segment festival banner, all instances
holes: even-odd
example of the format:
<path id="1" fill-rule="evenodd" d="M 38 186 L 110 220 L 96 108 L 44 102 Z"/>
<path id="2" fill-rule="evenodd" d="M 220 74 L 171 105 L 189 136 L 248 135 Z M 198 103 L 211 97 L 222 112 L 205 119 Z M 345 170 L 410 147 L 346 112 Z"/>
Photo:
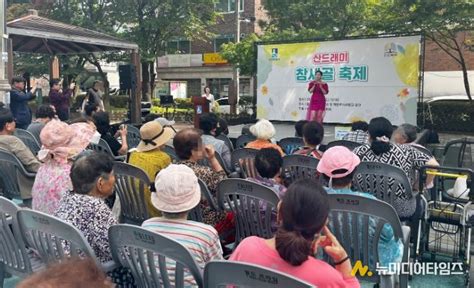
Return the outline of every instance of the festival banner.
<path id="1" fill-rule="evenodd" d="M 404 123 L 416 124 L 417 101 L 418 97 L 420 48 L 421 36 L 398 37 L 316 42 L 278 44 L 258 44 L 257 49 L 257 117 L 272 120 L 297 121 L 305 118 L 311 95 L 307 90 L 309 82 L 315 79 L 315 72 L 319 70 L 323 72 L 322 80 L 329 84 L 329 92 L 326 96 L 326 114 L 324 123 L 349 123 L 360 120 L 369 121 L 372 117 L 384 116 L 396 125 Z"/>

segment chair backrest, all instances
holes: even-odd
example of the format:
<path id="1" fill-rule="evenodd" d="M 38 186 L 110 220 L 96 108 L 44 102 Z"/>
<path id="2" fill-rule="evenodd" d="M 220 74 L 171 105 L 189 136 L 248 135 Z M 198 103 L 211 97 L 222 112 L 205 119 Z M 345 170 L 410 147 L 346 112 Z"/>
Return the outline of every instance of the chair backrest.
<path id="1" fill-rule="evenodd" d="M 297 180 L 304 179 L 318 179 L 317 167 L 319 160 L 313 157 L 302 155 L 288 155 L 283 157 L 282 174 L 284 182 L 288 186 L 292 183 Z"/>
<path id="2" fill-rule="evenodd" d="M 231 152 L 234 150 L 234 146 L 233 146 L 232 142 L 227 135 L 223 134 L 221 134 L 216 137 L 216 138 L 220 140 L 224 141 L 224 142 Z"/>
<path id="3" fill-rule="evenodd" d="M 185 276 L 185 272 L 190 273 L 193 277 L 199 287 L 203 287 L 202 272 L 199 268 L 192 255 L 183 245 L 172 239 L 139 227 L 125 224 L 113 225 L 109 230 L 109 240 L 113 257 L 116 262 L 131 270 L 138 287 L 184 287 Z"/>
<path id="4" fill-rule="evenodd" d="M 221 209 L 233 212 L 236 222 L 236 244 L 248 236 L 257 236 L 267 238 L 272 237 L 271 225 L 272 219 L 272 213 L 275 218 L 279 198 L 276 192 L 268 187 L 258 184 L 254 182 L 242 179 L 225 179 L 219 183 L 217 193 L 218 203 Z"/>
<path id="5" fill-rule="evenodd" d="M 17 128 L 18 129 L 15 129 L 14 135 L 20 139 L 30 150 L 36 156 L 41 148 L 41 146 L 33 134 L 26 130 L 21 129 Z"/>
<path id="6" fill-rule="evenodd" d="M 243 165 L 243 161 L 240 161 L 246 159 L 250 159 L 254 160 L 258 152 L 258 150 L 249 148 L 241 148 L 233 151 L 231 155 L 231 163 L 232 167 L 230 167 L 232 171 L 234 171 L 242 173 L 242 175 L 245 179 L 248 175 L 253 173 L 249 173 L 247 165 Z"/>
<path id="7" fill-rule="evenodd" d="M 27 178 L 34 179 L 36 174 L 26 171 L 23 165 L 17 157 L 11 153 L 5 150 L 0 149 L 0 178 L 3 183 L 3 195 L 8 198 L 14 198 L 21 199 L 21 195 L 18 180 L 18 176 L 21 175 Z"/>
<path id="8" fill-rule="evenodd" d="M 257 139 L 256 138 L 256 137 L 252 135 L 245 134 L 239 136 L 236 141 L 235 149 L 245 148 L 246 145 L 251 142 Z"/>
<path id="9" fill-rule="evenodd" d="M 304 146 L 304 143 L 303 138 L 299 137 L 289 137 L 281 139 L 278 143 L 278 145 L 282 148 L 285 153 L 285 154 L 289 155 L 293 154 L 293 152 L 299 148 Z"/>
<path id="10" fill-rule="evenodd" d="M 334 140 L 336 141 L 329 142 L 326 146 L 326 150 L 332 147 L 337 146 L 343 146 L 347 148 L 351 151 L 360 146 L 364 144 L 362 144 L 357 142 L 346 140 Z"/>
<path id="11" fill-rule="evenodd" d="M 361 196 L 342 194 L 330 194 L 329 197 L 330 208 L 329 223 L 328 227 L 348 253 L 353 264 L 360 259 L 363 265 L 368 265 L 370 271 L 375 271 L 380 256 L 378 246 L 384 225 L 388 223 L 392 228 L 395 240 L 401 239 L 403 243 L 403 234 L 400 221 L 394 208 L 390 205 L 382 201 Z M 379 276 L 376 272 L 371 276 L 364 276 L 364 280 L 378 281 Z M 332 262 L 326 254 L 326 260 Z"/>
<path id="12" fill-rule="evenodd" d="M 17 212 L 18 221 L 21 233 L 27 247 L 34 249 L 43 261 L 47 263 L 57 262 L 69 256 L 75 257 L 80 256 L 91 257 L 98 264 L 100 264 L 88 242 L 83 235 L 77 228 L 66 222 L 58 218 L 36 211 L 24 209 Z"/>
<path id="13" fill-rule="evenodd" d="M 257 265 L 231 261 L 211 261 L 206 264 L 204 271 L 204 282 L 206 287 L 243 287 L 284 288 L 288 287 L 297 288 L 305 288 L 314 287 L 314 286 L 287 274 L 268 268 Z"/>
<path id="14" fill-rule="evenodd" d="M 114 155 L 110 147 L 107 142 L 103 139 L 100 139 L 98 144 L 90 143 L 87 148 L 87 149 L 95 151 L 95 152 L 106 153 L 113 157 L 114 157 Z"/>
<path id="15" fill-rule="evenodd" d="M 166 153 L 171 157 L 172 161 L 172 162 L 176 162 L 180 160 L 175 151 L 175 150 L 172 146 L 166 145 L 162 147 L 162 151 Z"/>
<path id="16" fill-rule="evenodd" d="M 446 144 L 444 149 L 442 165 L 449 167 L 470 168 L 470 169 L 474 168 L 473 161 L 473 156 L 474 150 L 472 146 L 474 145 L 474 139 L 470 138 L 463 138 L 450 141 Z"/>
<path id="17" fill-rule="evenodd" d="M 149 218 L 149 213 L 145 199 L 145 189 L 150 187 L 150 180 L 147 174 L 142 169 L 126 163 L 118 162 L 114 162 L 114 172 L 116 180 L 114 188 L 119 197 L 121 206 L 121 222 L 128 223 L 137 225 L 141 225 L 143 221 Z"/>
<path id="18" fill-rule="evenodd" d="M 141 140 L 140 135 L 139 129 L 132 125 L 127 125 L 127 141 L 128 149 L 136 148 Z"/>
<path id="19" fill-rule="evenodd" d="M 206 184 L 200 179 L 198 179 L 199 184 L 201 191 L 201 199 L 205 199 L 207 203 L 208 206 L 214 211 L 218 211 L 220 210 L 215 200 Z M 188 215 L 188 219 L 191 220 L 199 222 L 203 222 L 202 211 L 202 210 L 199 204 L 196 207 L 190 211 Z"/>
<path id="20" fill-rule="evenodd" d="M 6 271 L 12 274 L 23 277 L 32 273 L 31 265 L 19 228 L 17 218 L 17 213 L 20 209 L 14 202 L 3 197 L 0 197 L 0 237 L 2 244 L 0 247 L 0 261 L 4 266 Z M 0 280 L 4 280 L 3 279 L 0 274 Z"/>
<path id="21" fill-rule="evenodd" d="M 386 202 L 394 206 L 395 199 L 397 199 L 397 191 L 403 190 L 407 196 L 412 197 L 412 187 L 407 176 L 404 171 L 394 166 L 387 164 L 375 162 L 361 162 L 354 172 L 353 181 L 353 187 L 358 191 L 371 193 L 378 199 Z"/>

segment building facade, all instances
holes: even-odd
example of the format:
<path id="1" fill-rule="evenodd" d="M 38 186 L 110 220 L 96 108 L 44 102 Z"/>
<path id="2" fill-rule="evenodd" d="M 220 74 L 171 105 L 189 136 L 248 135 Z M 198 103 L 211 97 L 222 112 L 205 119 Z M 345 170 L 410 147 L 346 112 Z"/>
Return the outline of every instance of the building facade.
<path id="1" fill-rule="evenodd" d="M 216 5 L 216 10 L 221 14 L 216 25 L 210 29 L 216 37 L 207 41 L 190 41 L 184 38 L 177 37 L 168 42 L 167 55 L 157 58 L 157 89 L 155 89 L 155 98 L 160 94 L 171 94 L 176 98 L 198 96 L 203 93 L 204 87 L 209 86 L 216 99 L 228 97 L 233 73 L 233 67 L 220 57 L 221 45 L 225 43 L 234 42 L 236 37 L 235 0 L 220 0 Z M 259 34 L 261 30 L 258 24 L 259 20 L 263 20 L 267 17 L 262 4 L 262 0 L 240 0 L 240 19 L 247 19 L 240 22 L 240 40 L 253 33 Z M 240 96 L 248 96 L 253 94 L 253 80 L 245 76 L 240 76 Z"/>

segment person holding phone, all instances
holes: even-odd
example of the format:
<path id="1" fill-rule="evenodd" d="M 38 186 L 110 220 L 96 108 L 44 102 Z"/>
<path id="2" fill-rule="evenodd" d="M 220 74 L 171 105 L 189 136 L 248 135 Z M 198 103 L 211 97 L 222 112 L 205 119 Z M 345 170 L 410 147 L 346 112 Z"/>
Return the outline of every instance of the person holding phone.
<path id="1" fill-rule="evenodd" d="M 58 79 L 54 79 L 50 81 L 50 88 L 49 95 L 50 103 L 55 107 L 58 117 L 61 121 L 65 121 L 69 120 L 70 108 L 70 99 L 72 98 L 75 86 L 75 82 L 71 82 L 68 89 L 64 91 L 61 88 L 61 81 Z"/>
<path id="2" fill-rule="evenodd" d="M 96 113 L 92 117 L 93 121 L 97 128 L 97 130 L 101 135 L 101 139 L 105 140 L 113 152 L 114 156 L 126 155 L 128 151 L 127 138 L 127 125 L 121 125 L 118 131 L 113 135 L 112 135 L 109 116 L 110 115 L 106 112 L 101 111 Z M 122 144 L 116 139 L 120 136 Z"/>
<path id="3" fill-rule="evenodd" d="M 329 91 L 328 84 L 322 81 L 323 74 L 319 69 L 315 75 L 315 80 L 310 82 L 308 86 L 308 92 L 311 93 L 311 98 L 309 106 L 307 112 L 306 120 L 311 121 L 316 121 L 322 124 L 324 119 L 326 104 L 326 100 L 325 95 L 327 95 Z"/>

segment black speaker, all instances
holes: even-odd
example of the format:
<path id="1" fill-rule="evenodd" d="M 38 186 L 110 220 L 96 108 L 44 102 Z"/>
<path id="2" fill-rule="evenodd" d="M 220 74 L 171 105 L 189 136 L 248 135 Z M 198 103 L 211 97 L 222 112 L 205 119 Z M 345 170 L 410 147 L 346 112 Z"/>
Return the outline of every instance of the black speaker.
<path id="1" fill-rule="evenodd" d="M 120 90 L 136 89 L 136 69 L 134 65 L 128 64 L 126 65 L 119 65 L 119 70 L 120 86 Z"/>

